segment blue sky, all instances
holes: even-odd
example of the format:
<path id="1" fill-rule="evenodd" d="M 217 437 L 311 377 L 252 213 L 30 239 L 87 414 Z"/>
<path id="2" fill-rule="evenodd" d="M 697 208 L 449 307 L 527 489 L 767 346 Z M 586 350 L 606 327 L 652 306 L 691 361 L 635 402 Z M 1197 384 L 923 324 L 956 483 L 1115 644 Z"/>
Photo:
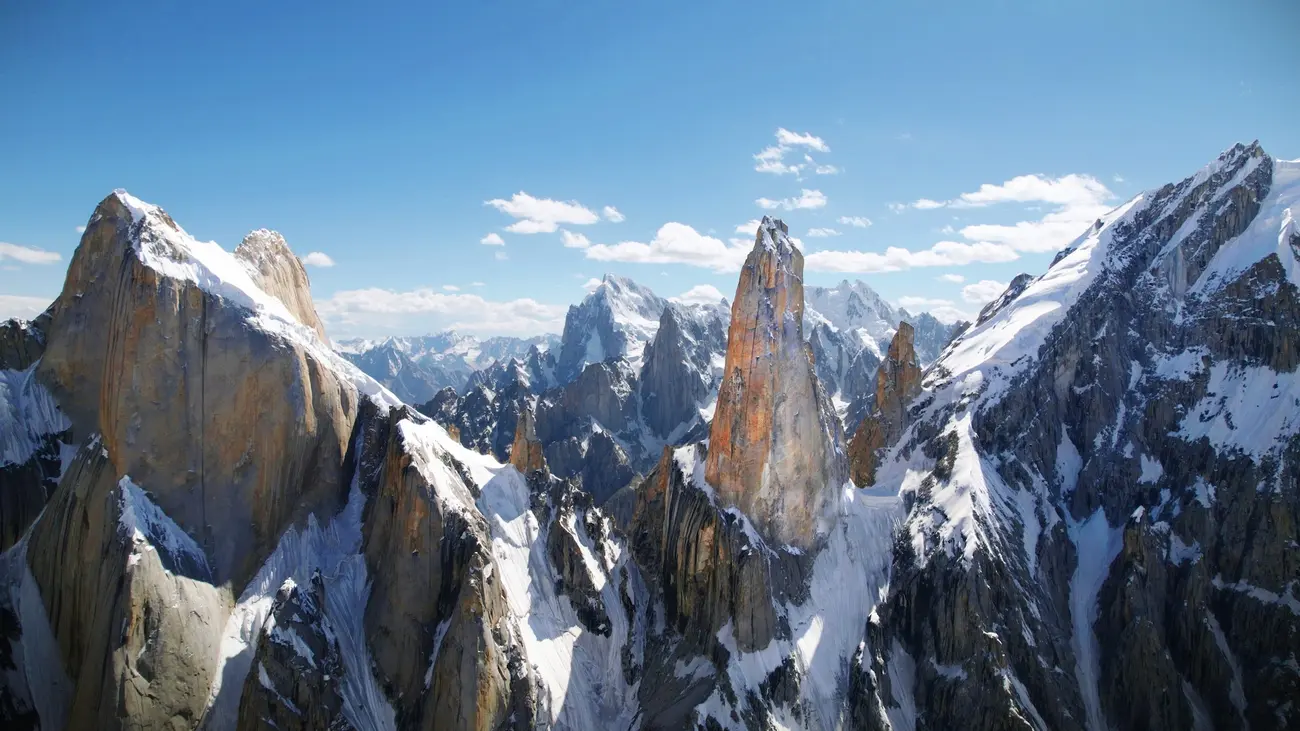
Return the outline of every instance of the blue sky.
<path id="1" fill-rule="evenodd" d="M 301 256 L 320 251 L 335 265 L 310 267 L 314 295 L 333 337 L 423 332 L 451 325 L 483 333 L 556 329 L 588 280 L 607 271 L 632 277 L 669 297 L 706 285 L 731 296 L 746 238 L 737 228 L 775 207 L 805 248 L 812 285 L 859 277 L 892 301 L 954 317 L 972 311 L 1017 272 L 1042 272 L 1056 249 L 1109 205 L 1192 173 L 1234 142 L 1258 139 L 1275 156 L 1300 158 L 1300 52 L 1294 42 L 1300 6 L 1284 2 L 800 2 L 573 2 L 391 3 L 383 8 L 328 2 L 224 3 L 214 6 L 144 0 L 132 4 L 6 3 L 0 13 L 0 228 L 0 315 L 28 314 L 58 293 L 82 226 L 99 200 L 118 186 L 163 207 L 194 236 L 232 248 L 252 228 L 277 228 Z"/>

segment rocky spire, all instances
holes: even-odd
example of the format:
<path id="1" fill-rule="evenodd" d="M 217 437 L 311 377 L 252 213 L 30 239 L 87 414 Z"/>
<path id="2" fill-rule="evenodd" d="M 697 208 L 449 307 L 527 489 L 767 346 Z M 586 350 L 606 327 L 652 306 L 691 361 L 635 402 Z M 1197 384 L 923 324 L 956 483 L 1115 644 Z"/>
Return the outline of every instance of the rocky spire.
<path id="1" fill-rule="evenodd" d="M 851 479 L 860 486 L 874 485 L 880 450 L 897 440 L 906 426 L 906 405 L 920 390 L 922 372 L 914 346 L 915 330 L 908 322 L 901 322 L 891 342 L 887 355 L 877 372 L 874 406 L 854 435 L 848 449 Z"/>
<path id="2" fill-rule="evenodd" d="M 530 406 L 526 405 L 521 411 L 518 418 L 515 436 L 510 453 L 510 462 L 520 473 L 527 475 L 546 468 L 543 446 L 537 436 L 533 411 Z"/>
<path id="3" fill-rule="evenodd" d="M 827 499 L 847 478 L 842 429 L 814 373 L 813 356 L 803 337 L 803 255 L 792 245 L 785 223 L 765 216 L 758 230 L 755 244 L 742 270 L 732 309 L 723 380 L 711 429 L 705 476 L 723 502 L 740 508 L 768 539 L 805 548 L 814 541 Z"/>

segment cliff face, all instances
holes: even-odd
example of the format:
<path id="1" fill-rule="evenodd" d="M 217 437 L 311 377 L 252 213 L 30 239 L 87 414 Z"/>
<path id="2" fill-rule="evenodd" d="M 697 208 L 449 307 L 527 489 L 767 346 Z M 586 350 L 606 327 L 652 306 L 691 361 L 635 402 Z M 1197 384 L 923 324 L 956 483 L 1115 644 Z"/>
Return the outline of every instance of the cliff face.
<path id="1" fill-rule="evenodd" d="M 872 410 L 863 420 L 849 443 L 848 452 L 851 479 L 859 486 L 875 485 L 875 476 L 880 450 L 892 445 L 899 438 L 906 426 L 906 406 L 920 390 L 922 373 L 914 346 L 914 328 L 906 322 L 901 322 L 886 355 L 877 372 Z"/>
<path id="2" fill-rule="evenodd" d="M 783 222 L 765 217 L 741 274 L 732 310 L 723 380 L 712 425 L 705 475 L 724 503 L 734 505 L 752 519 L 767 539 L 806 548 L 816 540 L 828 498 L 847 478 L 842 428 L 815 375 L 812 354 L 803 337 L 803 257 L 790 240 Z"/>
<path id="3" fill-rule="evenodd" d="M 214 245 L 192 240 L 165 212 L 122 193 L 109 196 L 96 209 L 70 266 L 63 291 L 51 308 L 45 350 L 37 371 L 81 433 L 99 432 L 118 475 L 127 474 L 150 490 L 161 507 L 211 554 L 216 581 L 243 587 L 289 522 L 325 505 L 337 506 L 346 484 L 342 464 L 358 403 L 357 386 L 340 377 L 333 366 L 338 358 L 279 301 L 258 290 L 252 272 Z M 272 273 L 302 265 L 273 263 L 289 254 L 262 248 L 261 267 Z M 309 293 L 282 289 L 281 294 L 297 302 Z M 301 330 L 285 338 L 279 331 Z"/>

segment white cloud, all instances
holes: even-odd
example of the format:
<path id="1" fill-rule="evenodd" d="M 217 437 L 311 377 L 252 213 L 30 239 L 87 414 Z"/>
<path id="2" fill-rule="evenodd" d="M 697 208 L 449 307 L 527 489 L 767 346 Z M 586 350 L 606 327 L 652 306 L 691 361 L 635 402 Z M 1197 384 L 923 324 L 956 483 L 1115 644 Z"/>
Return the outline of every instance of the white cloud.
<path id="1" fill-rule="evenodd" d="M 783 159 L 784 154 L 789 150 L 785 147 L 770 146 L 753 156 L 756 162 L 754 171 L 778 175 L 791 174 L 798 175 L 803 166 L 798 164 L 786 164 Z"/>
<path id="2" fill-rule="evenodd" d="M 959 284 L 964 282 L 966 278 L 962 275 L 953 273 L 939 275 L 938 280 Z"/>
<path id="3" fill-rule="evenodd" d="M 86 226 L 82 225 L 74 227 L 76 231 L 79 235 L 80 234 L 84 233 L 86 229 Z"/>
<path id="4" fill-rule="evenodd" d="M 615 206 L 603 206 L 602 214 L 606 220 L 615 223 L 619 223 L 624 221 L 625 217 Z"/>
<path id="5" fill-rule="evenodd" d="M 954 304 L 951 300 L 921 297 L 917 296 L 903 296 L 898 299 L 897 304 L 902 307 L 907 308 L 917 308 L 929 306 L 950 306 Z"/>
<path id="6" fill-rule="evenodd" d="M 805 261 L 806 268 L 811 271 L 850 273 L 877 273 L 899 271 L 918 267 L 961 266 L 975 262 L 994 263 L 1011 261 L 1018 258 L 1017 252 L 1006 245 L 987 243 L 968 243 L 941 241 L 924 250 L 911 250 L 900 247 L 889 247 L 884 252 L 866 251 L 823 251 L 807 254 Z"/>
<path id="7" fill-rule="evenodd" d="M 1113 182 L 1117 184 L 1122 184 L 1126 182 L 1125 178 L 1118 174 L 1113 175 Z"/>
<path id="8" fill-rule="evenodd" d="M 822 138 L 806 133 L 801 134 L 792 132 L 784 128 L 779 128 L 776 133 L 778 145 L 789 147 L 790 146 L 804 146 L 820 152 L 829 152 L 830 148 L 826 144 Z"/>
<path id="9" fill-rule="evenodd" d="M 1057 178 L 1035 175 L 1020 175 L 1001 184 L 984 184 L 977 190 L 947 201 L 920 199 L 910 205 L 916 209 L 952 208 L 981 208 L 1001 203 L 1042 204 L 1057 207 L 1037 220 L 1022 221 L 1014 224 L 973 224 L 960 229 L 961 236 L 970 241 L 1004 245 L 1019 251 L 1041 253 L 1059 250 L 1086 230 L 1089 225 L 1110 209 L 1108 202 L 1114 195 L 1098 179 L 1087 175 L 1071 174 Z M 892 210 L 902 210 L 900 204 L 890 204 Z"/>
<path id="10" fill-rule="evenodd" d="M 841 232 L 832 228 L 813 228 L 808 231 L 807 236 L 816 238 L 819 237 L 832 237 L 841 235 Z"/>
<path id="11" fill-rule="evenodd" d="M 759 207 L 769 210 L 780 208 L 787 210 L 806 209 L 818 209 L 827 206 L 827 197 L 818 190 L 802 189 L 799 197 L 776 200 L 765 198 L 760 198 L 755 201 Z"/>
<path id="12" fill-rule="evenodd" d="M 1098 179 L 1088 175 L 1071 174 L 1058 178 L 1051 178 L 1041 175 L 1031 174 L 1017 176 L 1001 184 L 982 184 L 978 190 L 962 194 L 956 198 L 948 201 L 936 201 L 928 199 L 918 199 L 911 206 L 920 209 L 930 209 L 942 207 L 977 208 L 1002 203 L 1044 203 L 1067 207 L 1097 204 L 1114 196 Z"/>
<path id="13" fill-rule="evenodd" d="M 940 233 L 947 235 L 951 235 L 957 232 L 956 231 L 951 224 L 947 224 L 940 229 Z"/>
<path id="14" fill-rule="evenodd" d="M 671 298 L 673 301 L 685 304 L 716 304 L 725 299 L 724 295 L 715 286 L 705 284 L 695 286 L 683 293 L 675 297 Z"/>
<path id="15" fill-rule="evenodd" d="M 804 158 L 806 163 L 813 167 L 813 171 L 819 175 L 831 175 L 838 174 L 840 171 L 836 166 L 827 164 L 825 165 L 819 164 L 809 155 L 805 154 Z"/>
<path id="16" fill-rule="evenodd" d="M 590 240 L 583 234 L 571 232 L 566 229 L 561 229 L 560 232 L 563 245 L 568 248 L 574 248 L 583 249 L 588 248 L 591 244 Z"/>
<path id="17" fill-rule="evenodd" d="M 590 293 L 595 291 L 602 284 L 602 280 L 598 278 L 589 278 L 582 286 L 584 290 Z"/>
<path id="18" fill-rule="evenodd" d="M 479 281 L 471 282 L 471 286 L 476 287 L 481 287 L 486 286 L 484 282 Z"/>
<path id="19" fill-rule="evenodd" d="M 493 232 L 488 234 L 481 238 L 479 243 L 483 245 L 496 246 L 504 246 L 505 242 L 497 233 Z"/>
<path id="20" fill-rule="evenodd" d="M 962 290 L 962 296 L 965 301 L 972 304 L 983 305 L 1001 295 L 1006 289 L 1009 284 L 992 280 L 983 280 L 967 285 Z"/>
<path id="21" fill-rule="evenodd" d="M 925 311 L 944 324 L 953 324 L 960 321 L 973 322 L 976 316 L 975 314 L 951 305 L 929 306 Z"/>
<path id="22" fill-rule="evenodd" d="M 494 257 L 498 261 L 506 261 L 509 257 L 505 251 L 496 251 Z"/>
<path id="23" fill-rule="evenodd" d="M 866 228 L 872 225 L 872 222 L 869 218 L 857 216 L 843 216 L 838 219 L 839 224 L 860 228 Z"/>
<path id="24" fill-rule="evenodd" d="M 587 258 L 600 261 L 614 261 L 644 263 L 673 263 L 704 267 L 721 272 L 734 272 L 740 269 L 752 246 L 752 242 L 735 238 L 730 245 L 722 240 L 702 234 L 686 224 L 671 222 L 663 225 L 649 243 L 629 241 L 612 244 L 595 244 L 584 250 Z"/>
<path id="25" fill-rule="evenodd" d="M 334 260 L 326 254 L 322 252 L 311 252 L 302 258 L 303 263 L 307 266 L 326 268 L 335 266 Z"/>
<path id="26" fill-rule="evenodd" d="M 51 264 L 61 261 L 61 254 L 37 248 L 23 246 L 4 242 L 0 242 L 0 261 L 12 260 L 27 264 Z"/>
<path id="27" fill-rule="evenodd" d="M 765 148 L 753 156 L 756 163 L 754 169 L 759 172 L 779 175 L 792 174 L 798 176 L 806 166 L 812 166 L 815 173 L 821 175 L 838 173 L 838 169 L 832 165 L 818 165 L 810 155 L 804 154 L 806 164 L 785 162 L 785 155 L 794 147 L 803 147 L 820 152 L 830 152 L 829 148 L 822 138 L 806 133 L 796 133 L 780 127 L 776 133 L 777 144 Z"/>
<path id="28" fill-rule="evenodd" d="M 973 314 L 959 308 L 951 300 L 911 296 L 903 296 L 896 302 L 899 306 L 912 312 L 928 312 L 937 319 L 947 325 L 962 320 L 973 320 Z"/>
<path id="29" fill-rule="evenodd" d="M 400 292 L 378 288 L 339 291 L 317 304 L 317 310 L 334 336 L 344 337 L 431 332 L 448 328 L 486 334 L 508 333 L 529 334 L 559 331 L 567 307 L 543 304 L 531 299 L 494 301 L 472 294 L 439 292 L 429 288 Z"/>
<path id="30" fill-rule="evenodd" d="M 12 318 L 31 319 L 42 313 L 52 302 L 54 298 L 11 295 L 0 295 L 0 321 Z"/>
<path id="31" fill-rule="evenodd" d="M 443 285 L 442 289 L 449 292 L 460 292 L 460 287 L 453 285 Z"/>
<path id="32" fill-rule="evenodd" d="M 889 209 L 895 213 L 901 213 L 907 209 L 907 204 L 892 202 L 887 204 Z"/>
<path id="33" fill-rule="evenodd" d="M 560 224 L 586 225 L 596 223 L 600 220 L 597 214 L 576 201 L 560 201 L 535 197 L 521 191 L 508 200 L 496 199 L 486 201 L 484 205 L 489 205 L 506 214 L 519 220 L 507 227 L 508 232 L 523 234 L 551 233 L 557 230 Z"/>
<path id="34" fill-rule="evenodd" d="M 752 219 L 735 227 L 735 233 L 747 235 L 756 235 L 758 229 L 761 224 L 761 221 L 757 219 Z"/>
<path id="35" fill-rule="evenodd" d="M 1059 250 L 1079 236 L 1093 223 L 1110 209 L 1107 204 L 1077 206 L 1050 213 L 1036 221 L 1023 221 L 1010 225 L 985 224 L 969 225 L 959 230 L 966 239 L 1005 244 L 1019 251 L 1043 253 Z"/>

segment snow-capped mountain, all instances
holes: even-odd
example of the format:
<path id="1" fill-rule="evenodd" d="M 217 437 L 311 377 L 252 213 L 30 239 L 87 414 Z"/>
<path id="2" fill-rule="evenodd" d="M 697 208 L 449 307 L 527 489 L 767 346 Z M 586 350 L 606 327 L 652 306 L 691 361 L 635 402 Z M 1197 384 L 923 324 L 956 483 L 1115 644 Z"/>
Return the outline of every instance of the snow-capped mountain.
<path id="1" fill-rule="evenodd" d="M 1237 145 L 1189 179 L 1141 194 L 1103 217 L 1058 256 L 1044 275 L 1017 279 L 933 364 L 906 412 L 907 430 L 879 455 L 875 490 L 899 494 L 910 509 L 895 547 L 890 594 L 877 610 L 862 673 L 876 679 L 877 696 L 864 709 L 876 726 L 996 728 L 1011 717 L 1034 729 L 1130 729 L 1297 728 L 1300 720 L 1294 701 L 1300 691 L 1297 520 L 1300 515 L 1300 349 L 1300 228 L 1300 162 L 1273 159 L 1257 145 Z"/>
<path id="2" fill-rule="evenodd" d="M 584 364 L 573 378 L 544 385 L 550 354 L 534 346 L 519 360 L 502 358 L 465 393 L 439 391 L 433 420 L 414 411 L 324 341 L 298 262 L 281 236 L 259 231 L 233 252 L 193 239 L 161 209 L 117 191 L 95 208 L 56 302 L 35 321 L 0 325 L 0 726 L 14 728 L 358 729 L 790 729 L 1106 731 L 1300 727 L 1300 295 L 1300 162 L 1271 158 L 1257 145 L 1237 145 L 1188 179 L 1146 192 L 1098 219 L 1039 276 L 1021 275 L 923 370 L 918 327 L 895 326 L 874 377 L 863 425 L 848 443 L 808 344 L 825 353 L 870 322 L 862 309 L 799 320 L 803 259 L 781 220 L 763 219 L 724 325 L 673 304 L 661 306 L 637 369 L 623 354 Z"/>
<path id="3" fill-rule="evenodd" d="M 560 342 L 555 335 L 545 334 L 527 338 L 501 336 L 482 339 L 452 331 L 445 331 L 431 335 L 408 337 L 391 337 L 377 340 L 353 339 L 335 342 L 336 349 L 366 373 L 387 387 L 406 403 L 419 404 L 427 401 L 443 388 L 463 389 L 473 374 L 497 363 L 514 359 L 527 360 L 534 348 L 545 352 Z"/>
<path id="4" fill-rule="evenodd" d="M 586 365 L 616 358 L 625 359 L 638 371 L 645 346 L 654 336 L 667 301 L 645 287 L 629 279 L 607 274 L 596 288 L 578 304 L 571 306 L 567 314 L 557 359 L 558 376 L 561 383 L 572 382 Z"/>

